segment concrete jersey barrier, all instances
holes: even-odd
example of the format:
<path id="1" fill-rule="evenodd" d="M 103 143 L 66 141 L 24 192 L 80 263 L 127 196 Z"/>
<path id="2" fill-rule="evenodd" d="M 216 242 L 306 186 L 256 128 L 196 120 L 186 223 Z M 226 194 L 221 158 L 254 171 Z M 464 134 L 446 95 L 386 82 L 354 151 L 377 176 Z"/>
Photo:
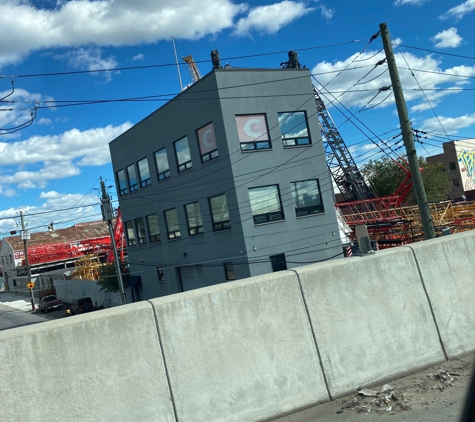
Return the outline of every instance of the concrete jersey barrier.
<path id="1" fill-rule="evenodd" d="M 432 304 L 435 319 L 439 328 L 440 334 L 449 359 L 471 351 L 475 349 L 475 231 L 470 231 L 415 244 L 404 247 L 413 250 L 426 289 Z"/>
<path id="2" fill-rule="evenodd" d="M 172 391 L 174 397 L 178 421 L 235 422 L 266 420 L 329 400 L 312 334 L 296 276 L 293 272 L 285 271 L 278 274 L 270 274 L 228 284 L 193 291 L 150 301 L 155 309 Z"/>
<path id="3" fill-rule="evenodd" d="M 238 281 L 64 319 L 0 332 L 0 418 L 1 422 L 76 420 L 80 421 L 249 422 L 268 421 L 354 391 L 359 386 L 369 385 L 412 372 L 445 359 L 444 350 L 452 357 L 475 349 L 474 316 L 474 264 L 470 261 L 475 240 L 475 233 L 465 233 L 392 250 L 380 251 L 376 255 L 327 262 Z"/>
<path id="4" fill-rule="evenodd" d="M 34 421 L 105 421 L 151 421 L 176 422 L 171 401 L 152 308 L 149 303 L 140 303 L 73 317 L 0 332 L 0 389 L 1 395 L 0 418 L 1 422 Z"/>
<path id="5" fill-rule="evenodd" d="M 302 283 L 302 287 L 332 398 L 356 391 L 358 386 L 371 384 L 383 379 L 402 375 L 445 359 L 428 303 L 412 253 L 406 249 L 399 248 L 379 252 L 375 255 L 334 261 L 295 269 Z"/>

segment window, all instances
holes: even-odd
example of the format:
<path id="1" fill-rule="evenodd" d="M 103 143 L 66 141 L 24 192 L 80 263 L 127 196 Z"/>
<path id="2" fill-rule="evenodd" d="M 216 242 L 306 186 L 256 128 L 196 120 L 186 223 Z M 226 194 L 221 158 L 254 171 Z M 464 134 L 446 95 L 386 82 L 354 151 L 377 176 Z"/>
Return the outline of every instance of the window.
<path id="1" fill-rule="evenodd" d="M 267 149 L 271 149 L 270 137 L 268 133 L 266 115 L 264 114 L 257 114 L 255 115 L 241 115 L 235 117 L 238 131 L 238 136 L 242 151 L 249 151 Z"/>
<path id="2" fill-rule="evenodd" d="M 324 212 L 323 203 L 321 197 L 321 193 L 318 179 L 313 180 L 308 180 L 306 181 L 292 182 L 291 185 L 292 194 L 295 204 L 296 217 L 300 217 Z"/>
<path id="3" fill-rule="evenodd" d="M 128 192 L 127 184 L 126 180 L 125 171 L 123 170 L 121 170 L 117 172 L 117 177 L 119 189 L 119 196 L 122 196 L 127 194 Z"/>
<path id="4" fill-rule="evenodd" d="M 280 198 L 278 186 L 276 185 L 272 185 L 270 186 L 251 188 L 249 190 L 249 194 L 252 213 L 255 224 L 261 224 L 284 219 Z"/>
<path id="5" fill-rule="evenodd" d="M 215 197 L 209 198 L 209 202 L 212 216 L 213 224 L 213 231 L 219 231 L 226 230 L 231 228 L 230 223 L 229 213 L 225 194 L 223 194 Z"/>
<path id="6" fill-rule="evenodd" d="M 298 112 L 278 113 L 279 124 L 281 129 L 282 139 L 284 147 L 288 147 L 304 145 L 308 145 L 311 143 L 308 132 L 306 113 L 302 111 Z"/>
<path id="7" fill-rule="evenodd" d="M 181 172 L 188 170 L 192 168 L 192 163 L 191 158 L 188 141 L 187 137 L 185 137 L 180 140 L 176 141 L 174 144 L 176 155 L 178 166 L 178 171 Z"/>
<path id="8" fill-rule="evenodd" d="M 128 243 L 129 246 L 133 246 L 136 245 L 136 240 L 134 228 L 133 223 L 133 221 L 129 221 L 125 222 L 126 231 L 127 235 Z"/>
<path id="9" fill-rule="evenodd" d="M 454 162 L 449 162 L 449 170 L 456 170 L 456 163 Z"/>
<path id="10" fill-rule="evenodd" d="M 159 181 L 169 178 L 170 176 L 169 166 L 168 159 L 166 152 L 166 148 L 162 148 L 162 149 L 156 152 L 155 153 L 155 159 L 157 168 L 158 178 Z"/>
<path id="11" fill-rule="evenodd" d="M 138 245 L 139 244 L 145 244 L 146 242 L 146 234 L 144 221 L 143 216 L 139 218 L 135 219 L 135 223 L 137 230 Z"/>
<path id="12" fill-rule="evenodd" d="M 157 214 L 150 214 L 152 215 L 147 215 L 146 218 L 149 234 L 149 240 L 151 243 L 160 241 L 160 234 L 158 222 L 158 218 Z"/>
<path id="13" fill-rule="evenodd" d="M 453 179 L 453 185 L 457 187 L 461 185 L 460 184 L 458 177 L 457 179 Z"/>
<path id="14" fill-rule="evenodd" d="M 201 155 L 201 159 L 203 163 L 209 161 L 213 159 L 218 158 L 218 153 L 216 140 L 213 123 L 209 123 L 209 124 L 201 128 L 196 131 L 199 143 L 200 151 Z"/>
<path id="15" fill-rule="evenodd" d="M 142 188 L 151 185 L 151 180 L 147 157 L 138 162 L 138 166 L 140 182 L 140 185 Z"/>
<path id="16" fill-rule="evenodd" d="M 133 164 L 127 167 L 127 173 L 129 181 L 129 189 L 131 193 L 138 190 L 138 185 L 135 167 L 135 165 Z"/>
<path id="17" fill-rule="evenodd" d="M 272 270 L 274 272 L 280 271 L 287 270 L 287 267 L 285 258 L 285 254 L 277 254 L 279 255 L 274 255 L 269 257 L 271 262 Z"/>
<path id="18" fill-rule="evenodd" d="M 162 267 L 157 267 L 157 273 L 159 282 L 160 281 L 165 281 L 164 272 Z"/>
<path id="19" fill-rule="evenodd" d="M 188 223 L 189 235 L 192 236 L 204 233 L 202 219 L 201 215 L 199 202 L 195 202 L 190 204 L 185 205 L 185 209 Z"/>
<path id="20" fill-rule="evenodd" d="M 165 218 L 167 226 L 168 235 L 168 239 L 177 239 L 181 237 L 181 235 L 178 220 L 177 210 L 175 209 L 176 208 L 165 211 Z"/>
<path id="21" fill-rule="evenodd" d="M 232 263 L 224 263 L 224 267 L 226 279 L 227 280 L 231 281 L 236 279 L 235 277 L 233 265 Z"/>

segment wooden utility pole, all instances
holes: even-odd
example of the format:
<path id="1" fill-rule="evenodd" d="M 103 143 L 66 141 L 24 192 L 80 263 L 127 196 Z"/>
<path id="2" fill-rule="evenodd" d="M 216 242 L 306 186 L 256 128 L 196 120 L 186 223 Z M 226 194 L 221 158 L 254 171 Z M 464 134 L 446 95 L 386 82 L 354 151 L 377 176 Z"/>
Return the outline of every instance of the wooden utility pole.
<path id="1" fill-rule="evenodd" d="M 414 139 L 403 92 L 400 81 L 395 59 L 390 40 L 389 33 L 386 23 L 380 24 L 380 30 L 393 90 L 398 113 L 404 142 L 414 188 L 416 200 L 421 218 L 424 234 L 426 240 L 435 238 L 435 230 L 430 211 L 420 169 L 414 142 Z"/>
<path id="2" fill-rule="evenodd" d="M 30 291 L 30 296 L 32 311 L 35 311 L 35 307 L 33 289 L 34 285 L 31 280 L 31 269 L 29 263 L 28 255 L 27 242 L 30 238 L 30 232 L 26 229 L 23 216 L 23 212 L 20 210 L 21 228 L 21 239 L 23 240 L 24 250 L 25 262 L 27 274 L 27 286 Z M 33 284 L 33 288 L 32 285 Z"/>
<path id="3" fill-rule="evenodd" d="M 102 203 L 101 207 L 104 221 L 107 221 L 108 226 L 110 235 L 112 249 L 113 249 L 114 258 L 117 274 L 118 282 L 121 294 L 123 304 L 126 304 L 126 299 L 122 276 L 121 269 L 120 261 L 117 253 L 117 249 L 114 236 L 114 231 L 112 225 L 113 212 L 112 211 L 112 205 L 110 199 L 110 197 L 107 193 L 104 181 L 103 182 L 102 177 L 100 182 L 102 195 L 101 201 Z"/>

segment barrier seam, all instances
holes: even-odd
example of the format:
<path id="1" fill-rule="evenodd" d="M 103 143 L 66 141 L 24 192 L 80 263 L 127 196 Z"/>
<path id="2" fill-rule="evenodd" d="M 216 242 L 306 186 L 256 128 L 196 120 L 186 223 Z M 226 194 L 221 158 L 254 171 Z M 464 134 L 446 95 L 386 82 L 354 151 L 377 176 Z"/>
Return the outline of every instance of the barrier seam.
<path id="1" fill-rule="evenodd" d="M 333 398 L 331 394 L 323 363 L 318 344 L 314 328 L 310 317 L 308 308 L 307 304 L 303 290 L 299 274 L 296 270 L 291 269 L 289 270 L 295 273 L 297 277 L 299 287 L 302 299 L 304 304 L 305 310 L 307 317 L 311 330 L 312 335 L 316 349 L 323 377 L 329 398 L 333 401 Z"/>
<path id="2" fill-rule="evenodd" d="M 162 345 L 162 338 L 160 332 L 156 311 L 153 305 L 150 300 L 146 300 L 151 305 L 155 321 L 160 349 L 162 356 L 165 372 L 166 377 L 171 399 L 175 420 L 177 422 L 179 421 L 177 412 L 172 388 L 167 365 L 164 349 Z"/>
<path id="3" fill-rule="evenodd" d="M 418 262 L 417 257 L 413 248 L 409 245 L 404 245 L 412 251 L 417 268 L 423 288 L 425 293 L 435 326 L 439 339 L 440 344 L 445 357 L 447 361 L 449 360 L 447 355 L 443 341 L 438 324 L 428 292 L 426 286 L 423 275 Z"/>

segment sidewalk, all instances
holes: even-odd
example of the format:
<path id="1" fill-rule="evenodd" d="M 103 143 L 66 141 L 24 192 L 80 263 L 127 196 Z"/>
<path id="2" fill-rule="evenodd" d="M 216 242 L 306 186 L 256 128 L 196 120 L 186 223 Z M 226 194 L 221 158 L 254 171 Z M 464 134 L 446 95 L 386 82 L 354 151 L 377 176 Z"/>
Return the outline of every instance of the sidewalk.
<path id="1" fill-rule="evenodd" d="M 31 301 L 29 297 L 17 294 L 11 291 L 7 292 L 3 291 L 0 291 L 0 303 L 8 307 L 16 310 L 20 310 L 26 312 L 32 312 Z M 35 302 L 36 311 L 39 312 L 38 305 L 38 298 L 34 298 Z"/>

